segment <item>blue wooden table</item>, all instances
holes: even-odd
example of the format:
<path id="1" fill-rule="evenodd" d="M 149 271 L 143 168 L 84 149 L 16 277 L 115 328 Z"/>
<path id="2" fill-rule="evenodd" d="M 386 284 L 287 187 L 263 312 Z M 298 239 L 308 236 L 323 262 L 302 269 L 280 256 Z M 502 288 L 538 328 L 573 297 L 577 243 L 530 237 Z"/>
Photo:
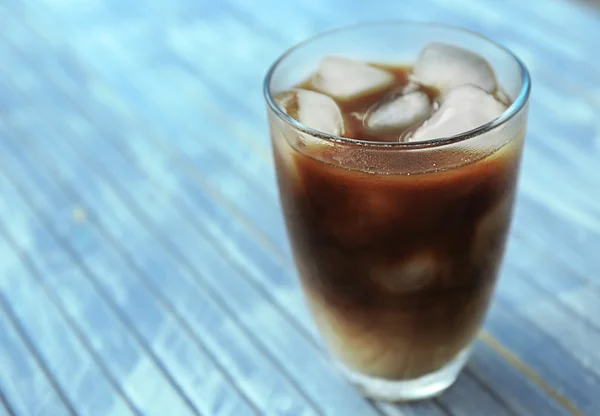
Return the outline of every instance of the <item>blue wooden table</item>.
<path id="1" fill-rule="evenodd" d="M 588 4 L 559 0 L 485 2 L 446 0 L 361 1 L 201 0 L 4 0 L 0 8 L 0 415 L 206 415 L 536 415 L 600 415 L 600 77 L 600 13 Z M 496 298 L 471 359 L 456 384 L 440 398 L 411 405 L 397 406 L 364 400 L 334 373 L 304 306 L 294 274 L 276 194 L 261 87 L 264 70 L 287 46 L 325 29 L 353 22 L 383 18 L 441 21 L 480 31 L 514 50 L 529 65 L 534 82 L 524 164 L 513 230 Z"/>

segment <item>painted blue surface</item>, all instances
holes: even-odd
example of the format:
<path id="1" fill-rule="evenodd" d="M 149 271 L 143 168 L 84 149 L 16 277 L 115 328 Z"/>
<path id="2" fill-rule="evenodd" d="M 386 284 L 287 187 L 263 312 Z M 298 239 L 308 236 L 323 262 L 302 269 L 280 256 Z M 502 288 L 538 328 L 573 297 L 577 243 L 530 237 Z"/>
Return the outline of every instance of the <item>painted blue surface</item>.
<path id="1" fill-rule="evenodd" d="M 0 5 L 0 378 L 0 415 L 348 415 L 600 415 L 600 169 L 600 64 L 596 59 L 600 11 L 567 0 L 483 2 L 446 0 L 357 2 L 331 1 L 148 1 L 141 4 L 124 1 L 11 0 Z M 515 220 L 500 284 L 481 339 L 456 385 L 438 399 L 402 406 L 370 402 L 360 397 L 334 373 L 303 302 L 295 277 L 277 198 L 261 89 L 264 70 L 286 47 L 326 28 L 382 17 L 442 21 L 477 30 L 515 50 L 530 67 L 534 81 L 529 127 Z"/>

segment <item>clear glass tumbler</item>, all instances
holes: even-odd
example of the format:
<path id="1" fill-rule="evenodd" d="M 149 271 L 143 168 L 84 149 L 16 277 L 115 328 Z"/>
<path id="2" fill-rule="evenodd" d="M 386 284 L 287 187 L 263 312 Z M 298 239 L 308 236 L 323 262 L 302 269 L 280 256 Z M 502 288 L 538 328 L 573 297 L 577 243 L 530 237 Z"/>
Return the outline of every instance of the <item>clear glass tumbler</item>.
<path id="1" fill-rule="evenodd" d="M 324 341 L 342 373 L 368 397 L 394 401 L 412 400 L 434 396 L 452 384 L 467 360 L 469 348 L 482 323 L 493 292 L 510 223 L 526 123 L 530 81 L 527 69 L 510 51 L 485 38 L 462 29 L 434 24 L 399 22 L 379 22 L 331 31 L 296 45 L 281 56 L 269 70 L 265 80 L 265 93 L 280 194 L 287 228 L 305 298 Z M 370 142 L 328 135 L 310 128 L 287 116 L 273 97 L 307 78 L 323 57 L 331 55 L 384 64 L 412 64 L 425 44 L 440 41 L 468 49 L 486 58 L 511 104 L 500 117 L 480 127 L 455 136 L 419 142 Z"/>

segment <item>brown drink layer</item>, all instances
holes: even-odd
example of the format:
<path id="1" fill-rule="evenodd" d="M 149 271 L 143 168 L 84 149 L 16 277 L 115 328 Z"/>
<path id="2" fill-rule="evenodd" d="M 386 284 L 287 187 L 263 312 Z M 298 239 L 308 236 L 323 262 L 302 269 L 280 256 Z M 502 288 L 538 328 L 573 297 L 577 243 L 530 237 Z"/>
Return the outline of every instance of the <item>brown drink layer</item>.
<path id="1" fill-rule="evenodd" d="M 327 147 L 302 153 L 290 146 L 275 128 L 273 134 L 275 159 L 284 214 L 302 284 L 311 310 L 327 344 L 346 366 L 365 374 L 386 379 L 412 379 L 440 369 L 466 348 L 478 329 L 485 314 L 495 282 L 510 221 L 522 138 L 515 138 L 486 157 L 443 171 L 408 175 L 372 173 L 342 168 L 327 162 Z M 351 112 L 362 111 L 378 97 L 373 96 L 341 106 L 352 138 L 377 140 L 361 131 L 360 124 L 349 123 Z M 406 83 L 405 68 L 396 68 L 397 86 Z"/>

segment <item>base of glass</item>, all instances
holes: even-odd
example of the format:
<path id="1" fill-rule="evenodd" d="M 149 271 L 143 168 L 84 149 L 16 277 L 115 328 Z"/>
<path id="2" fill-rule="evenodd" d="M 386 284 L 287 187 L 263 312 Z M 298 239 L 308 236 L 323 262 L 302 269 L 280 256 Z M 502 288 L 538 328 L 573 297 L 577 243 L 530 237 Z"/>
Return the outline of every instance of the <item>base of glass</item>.
<path id="1" fill-rule="evenodd" d="M 419 400 L 429 398 L 440 394 L 454 383 L 468 359 L 469 352 L 467 348 L 461 352 L 456 358 L 443 367 L 438 370 L 414 379 L 404 380 L 392 380 L 373 377 L 362 374 L 349 369 L 341 363 L 335 362 L 339 369 L 347 380 L 365 396 L 373 399 L 394 402 L 399 402 Z"/>

